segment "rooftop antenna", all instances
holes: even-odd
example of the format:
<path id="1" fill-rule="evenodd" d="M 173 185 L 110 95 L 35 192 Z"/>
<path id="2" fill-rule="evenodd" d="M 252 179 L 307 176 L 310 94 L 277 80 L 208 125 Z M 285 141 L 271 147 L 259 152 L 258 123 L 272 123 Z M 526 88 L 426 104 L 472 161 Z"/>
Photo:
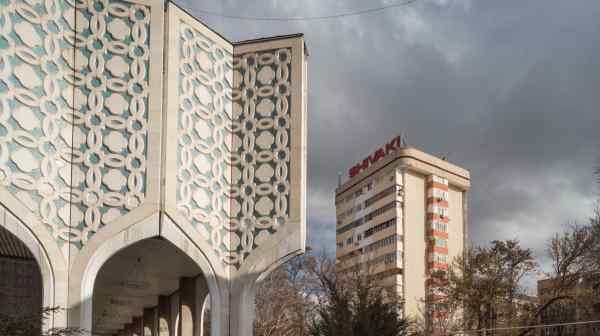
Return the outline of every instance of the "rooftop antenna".
<path id="1" fill-rule="evenodd" d="M 405 148 L 407 146 L 406 141 L 406 136 L 404 132 L 401 132 L 400 137 L 400 146 L 401 148 Z"/>

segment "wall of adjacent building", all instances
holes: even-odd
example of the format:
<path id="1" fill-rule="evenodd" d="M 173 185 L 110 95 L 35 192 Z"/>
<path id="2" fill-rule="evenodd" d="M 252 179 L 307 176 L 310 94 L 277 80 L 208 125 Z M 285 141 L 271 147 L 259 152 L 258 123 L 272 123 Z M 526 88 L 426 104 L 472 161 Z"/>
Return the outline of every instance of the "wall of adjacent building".
<path id="1" fill-rule="evenodd" d="M 451 185 L 449 186 L 449 213 L 448 236 L 448 262 L 450 266 L 455 257 L 461 254 L 464 248 L 464 235 L 465 233 L 463 204 L 464 192 Z"/>
<path id="2" fill-rule="evenodd" d="M 405 265 L 404 269 L 405 285 L 405 317 L 415 316 L 419 316 L 421 310 L 422 302 L 421 301 L 425 295 L 426 263 L 426 225 L 425 221 L 426 217 L 426 176 L 409 171 L 405 172 L 405 220 L 404 241 Z"/>

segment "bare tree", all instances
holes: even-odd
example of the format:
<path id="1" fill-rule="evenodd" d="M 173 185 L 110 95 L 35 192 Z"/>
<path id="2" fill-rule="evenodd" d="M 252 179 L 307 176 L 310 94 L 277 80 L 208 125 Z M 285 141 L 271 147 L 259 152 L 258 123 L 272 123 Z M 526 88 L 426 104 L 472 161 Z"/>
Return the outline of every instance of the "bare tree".
<path id="1" fill-rule="evenodd" d="M 309 253 L 305 255 L 294 259 L 272 272 L 261 284 L 257 290 L 256 301 L 256 311 L 255 336 L 301 336 L 308 335 L 307 322 L 314 313 L 319 296 L 320 284 L 316 276 L 317 272 L 323 267 L 322 257 L 316 257 Z"/>
<path id="2" fill-rule="evenodd" d="M 533 325 L 551 310 L 561 310 L 555 307 L 561 307 L 565 305 L 578 305 L 588 296 L 579 290 L 574 290 L 581 281 L 591 274 L 597 273 L 599 269 L 594 264 L 594 251 L 598 249 L 600 238 L 595 232 L 593 220 L 591 225 L 571 225 L 565 232 L 555 234 L 548 243 L 548 254 L 552 261 L 552 271 L 546 275 L 551 280 L 544 289 L 543 300 L 534 311 L 527 324 Z M 528 328 L 521 331 L 520 336 L 526 335 L 532 332 L 534 328 Z M 580 306 L 585 307 L 585 303 Z M 560 311 L 568 311 L 564 309 Z"/>
<path id="3" fill-rule="evenodd" d="M 378 275 L 373 273 L 369 263 L 367 262 L 340 276 L 334 272 L 325 272 L 317 273 L 321 285 L 325 292 L 323 300 L 317 309 L 317 313 L 310 326 L 311 336 L 331 336 L 335 335 L 360 336 L 404 336 L 408 334 L 410 325 L 408 321 L 402 317 L 402 299 L 396 295 L 394 291 L 388 291 L 372 279 Z"/>
<path id="4" fill-rule="evenodd" d="M 489 329 L 516 325 L 521 321 L 524 311 L 523 299 L 525 291 L 521 283 L 524 277 L 534 272 L 537 266 L 531 250 L 522 248 L 517 240 L 508 240 L 504 241 L 492 241 L 490 247 L 470 247 L 462 255 L 455 258 L 450 266 L 446 276 L 447 280 L 447 286 L 441 288 L 445 297 L 445 314 L 437 319 L 438 327 L 445 331 Z M 423 319 L 432 321 L 430 316 Z"/>
<path id="5" fill-rule="evenodd" d="M 276 270 L 267 277 L 257 291 L 256 305 L 257 313 L 255 332 L 256 336 L 289 336 L 354 335 L 401 336 L 406 333 L 408 324 L 401 316 L 401 300 L 380 286 L 373 279 L 373 274 L 366 268 L 358 267 L 340 277 L 337 273 L 335 260 L 325 255 L 315 256 L 309 253 L 303 257 L 297 258 Z M 367 268 L 370 263 L 364 263 Z"/>

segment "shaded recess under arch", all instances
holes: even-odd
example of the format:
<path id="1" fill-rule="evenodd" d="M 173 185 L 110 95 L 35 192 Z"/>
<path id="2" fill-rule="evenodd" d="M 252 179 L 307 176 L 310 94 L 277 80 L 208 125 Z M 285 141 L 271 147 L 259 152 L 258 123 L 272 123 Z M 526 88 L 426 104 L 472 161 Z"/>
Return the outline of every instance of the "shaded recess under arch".
<path id="1" fill-rule="evenodd" d="M 156 320 L 143 327 L 151 331 L 155 323 L 161 323 L 158 313 L 160 297 L 168 298 L 169 302 L 177 301 L 180 290 L 182 280 L 191 279 L 198 281 L 205 282 L 202 272 L 195 262 L 175 246 L 166 240 L 159 237 L 154 237 L 140 241 L 119 251 L 104 263 L 97 275 L 93 296 L 93 331 L 105 334 L 116 334 L 119 330 L 128 328 L 138 318 L 144 318 L 143 313 L 150 314 Z M 179 310 L 176 304 L 170 315 L 179 315 L 183 317 L 182 313 L 190 314 L 190 308 Z M 168 328 L 168 323 L 163 319 L 163 328 Z M 203 300 L 209 293 L 201 293 Z M 191 318 L 186 315 L 185 320 Z"/>
<path id="2" fill-rule="evenodd" d="M 43 293 L 42 276 L 39 265 L 34 256 L 25 243 L 6 229 L 0 226 L 0 316 L 7 316 L 15 318 L 25 318 L 30 319 L 31 323 L 35 323 L 37 318 L 41 323 L 41 312 L 43 308 Z"/>

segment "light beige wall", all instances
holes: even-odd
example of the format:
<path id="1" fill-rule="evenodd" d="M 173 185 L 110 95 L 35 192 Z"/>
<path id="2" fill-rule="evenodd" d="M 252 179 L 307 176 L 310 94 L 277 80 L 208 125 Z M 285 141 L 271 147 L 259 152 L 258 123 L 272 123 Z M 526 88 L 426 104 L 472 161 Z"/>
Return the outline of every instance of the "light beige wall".
<path id="1" fill-rule="evenodd" d="M 405 282 L 405 317 L 415 317 L 419 315 L 419 308 L 421 301 L 425 294 L 426 250 L 425 236 L 426 196 L 426 189 L 425 176 L 409 172 L 406 172 L 405 189 L 405 223 L 404 242 L 405 264 L 404 270 Z"/>
<path id="2" fill-rule="evenodd" d="M 449 192 L 449 215 L 450 221 L 448 225 L 448 249 L 449 263 L 451 263 L 455 256 L 461 254 L 464 248 L 464 242 L 463 238 L 464 232 L 464 227 L 463 196 L 463 192 L 450 185 Z"/>

